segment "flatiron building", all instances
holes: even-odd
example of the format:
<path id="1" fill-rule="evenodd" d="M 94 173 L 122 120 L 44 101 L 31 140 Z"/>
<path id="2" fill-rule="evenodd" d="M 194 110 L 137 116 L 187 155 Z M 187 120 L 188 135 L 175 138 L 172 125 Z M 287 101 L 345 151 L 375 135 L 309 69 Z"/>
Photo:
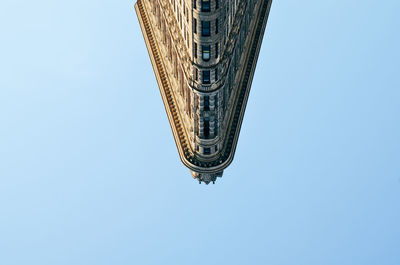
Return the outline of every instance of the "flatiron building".
<path id="1" fill-rule="evenodd" d="M 254 73 L 271 5 L 272 0 L 138 0 L 135 7 L 142 31 L 177 147 L 179 155 L 184 165 L 190 169 L 192 176 L 200 182 L 214 183 L 217 177 L 221 177 L 225 168 L 232 162 L 236 147 Z"/>

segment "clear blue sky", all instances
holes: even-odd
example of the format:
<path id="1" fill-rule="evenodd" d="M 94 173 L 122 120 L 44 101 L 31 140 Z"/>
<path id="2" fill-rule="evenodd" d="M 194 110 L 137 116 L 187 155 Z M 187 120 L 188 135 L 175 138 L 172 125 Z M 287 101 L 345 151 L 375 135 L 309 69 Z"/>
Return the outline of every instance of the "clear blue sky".
<path id="1" fill-rule="evenodd" d="M 216 185 L 199 185 L 180 162 L 133 7 L 134 1 L 48 1 L 44 0 L 32 1 L 1 0 L 0 9 L 0 265 L 7 265 L 170 265 L 205 264 L 256 265 L 400 265 L 400 34 L 399 1 L 345 0 L 275 1 L 272 8 L 234 161 Z"/>

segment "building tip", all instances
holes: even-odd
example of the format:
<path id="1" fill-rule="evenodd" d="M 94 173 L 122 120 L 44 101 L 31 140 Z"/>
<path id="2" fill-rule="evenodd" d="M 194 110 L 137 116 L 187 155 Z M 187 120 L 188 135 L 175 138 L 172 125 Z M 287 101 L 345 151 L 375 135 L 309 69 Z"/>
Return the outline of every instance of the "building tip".
<path id="1" fill-rule="evenodd" d="M 191 172 L 192 176 L 199 181 L 199 185 L 200 184 L 203 182 L 207 185 L 208 185 L 212 182 L 214 185 L 217 178 L 221 178 L 223 174 L 223 171 L 215 173 L 200 173 L 192 171 Z"/>

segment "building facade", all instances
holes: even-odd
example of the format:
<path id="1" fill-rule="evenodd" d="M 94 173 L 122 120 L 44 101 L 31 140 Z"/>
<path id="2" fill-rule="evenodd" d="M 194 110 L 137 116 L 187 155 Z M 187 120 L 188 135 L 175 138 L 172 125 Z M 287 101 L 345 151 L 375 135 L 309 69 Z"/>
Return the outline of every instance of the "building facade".
<path id="1" fill-rule="evenodd" d="M 232 162 L 259 52 L 271 5 L 272 0 L 138 0 L 135 7 L 162 97 L 181 160 L 190 170 L 193 177 L 207 184 L 222 176 L 223 170 Z"/>

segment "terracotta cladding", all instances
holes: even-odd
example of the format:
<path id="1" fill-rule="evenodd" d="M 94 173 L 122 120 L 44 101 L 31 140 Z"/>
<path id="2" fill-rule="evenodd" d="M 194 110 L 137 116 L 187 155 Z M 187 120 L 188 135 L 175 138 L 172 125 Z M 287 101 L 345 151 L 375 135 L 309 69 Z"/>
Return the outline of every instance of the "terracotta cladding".
<path id="1" fill-rule="evenodd" d="M 219 0 L 217 9 L 217 0 L 138 0 L 136 7 L 152 61 L 158 80 L 179 152 L 183 163 L 190 168 L 194 177 L 207 182 L 223 175 L 222 171 L 232 161 L 250 86 L 271 2 L 263 0 Z"/>

